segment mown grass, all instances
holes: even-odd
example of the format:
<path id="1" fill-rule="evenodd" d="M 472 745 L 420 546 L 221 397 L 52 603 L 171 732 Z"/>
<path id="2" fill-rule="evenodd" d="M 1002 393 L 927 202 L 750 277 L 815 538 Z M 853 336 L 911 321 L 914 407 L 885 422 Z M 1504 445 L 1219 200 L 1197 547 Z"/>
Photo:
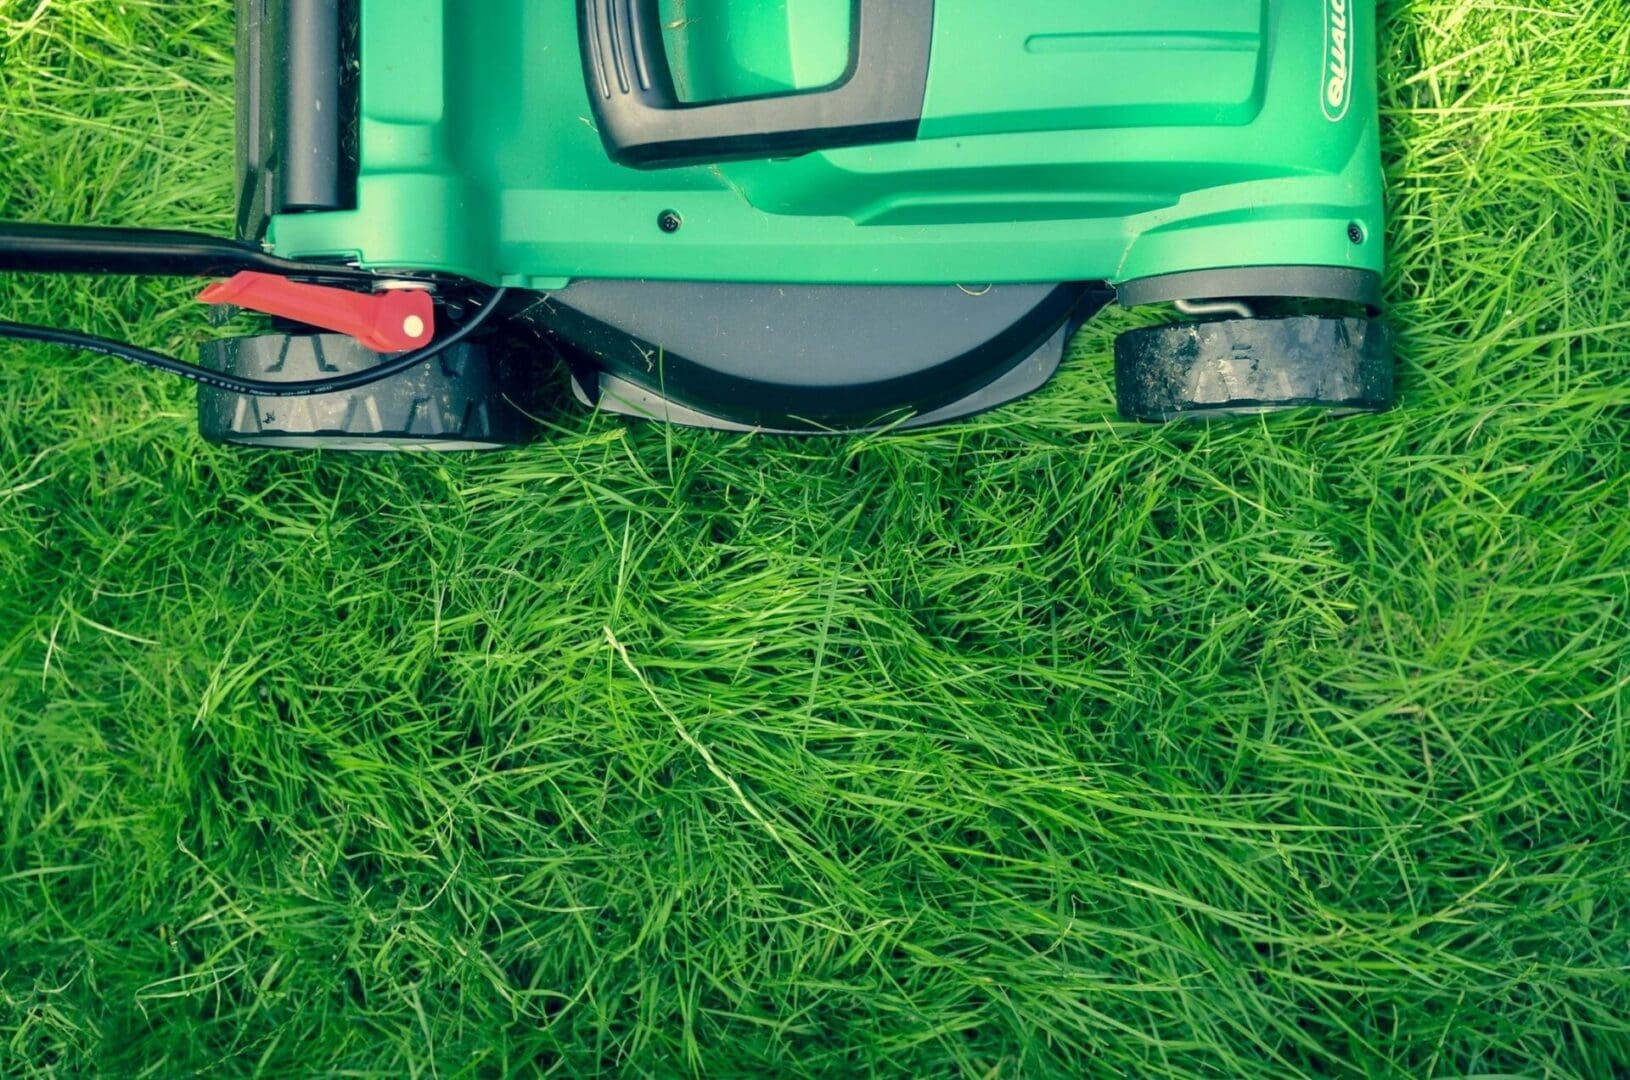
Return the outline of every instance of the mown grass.
<path id="1" fill-rule="evenodd" d="M 1630 1069 L 1630 8 L 1621 0 L 1492 5 L 1466 0 L 1385 3 L 1385 110 L 1393 204 L 1391 310 L 1402 339 L 1404 406 L 1390 417 L 1146 429 L 1113 420 L 1107 354 L 1119 315 L 1088 330 L 1067 373 L 1043 395 L 970 425 L 905 437 L 781 442 L 672 431 L 560 410 L 550 440 L 522 454 L 449 459 L 268 456 L 211 449 L 195 439 L 187 388 L 58 350 L 0 349 L 0 1075 L 772 1074 L 1602 1077 Z M 230 34 L 225 1 L 0 0 L 0 217 L 230 228 Z M 0 312 L 182 349 L 203 326 L 182 285 L 13 278 L 0 283 Z"/>

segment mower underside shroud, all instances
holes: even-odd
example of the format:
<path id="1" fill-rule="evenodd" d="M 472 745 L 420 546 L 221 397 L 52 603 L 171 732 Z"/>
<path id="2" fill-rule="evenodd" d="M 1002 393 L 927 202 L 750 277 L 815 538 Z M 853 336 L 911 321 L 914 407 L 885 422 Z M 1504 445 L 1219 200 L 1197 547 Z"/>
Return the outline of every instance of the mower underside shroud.
<path id="1" fill-rule="evenodd" d="M 914 426 L 977 412 L 1038 389 L 1057 370 L 1073 329 L 1113 298 L 1109 290 L 1080 286 L 894 287 L 738 285 L 587 280 L 545 300 L 544 322 L 578 361 L 574 377 L 579 397 L 591 404 L 696 425 L 781 430 L 842 430 L 899 423 Z"/>

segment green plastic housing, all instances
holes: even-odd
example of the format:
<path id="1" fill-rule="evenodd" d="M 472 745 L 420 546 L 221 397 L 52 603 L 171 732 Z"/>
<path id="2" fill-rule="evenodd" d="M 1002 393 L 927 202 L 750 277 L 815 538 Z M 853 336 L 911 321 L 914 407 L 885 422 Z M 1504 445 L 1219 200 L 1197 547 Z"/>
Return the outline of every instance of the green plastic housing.
<path id="1" fill-rule="evenodd" d="M 1056 0 L 939 0 L 923 122 L 917 140 L 814 153 L 798 157 L 643 171 L 612 163 L 595 128 L 579 51 L 577 3 L 567 0 L 360 0 L 360 153 L 357 210 L 276 216 L 267 237 L 279 256 L 352 258 L 368 268 L 449 272 L 494 284 L 548 290 L 585 278 L 836 284 L 968 284 L 1099 280 L 1116 283 L 1178 272 L 1256 266 L 1316 266 L 1381 271 L 1384 233 L 1376 90 L 1375 0 L 1143 0 L 1121 3 Z M 853 15 L 844 0 L 688 0 L 664 0 L 665 34 L 684 93 L 702 99 L 816 89 L 838 77 Z M 665 232 L 660 221 L 671 212 L 683 227 Z"/>

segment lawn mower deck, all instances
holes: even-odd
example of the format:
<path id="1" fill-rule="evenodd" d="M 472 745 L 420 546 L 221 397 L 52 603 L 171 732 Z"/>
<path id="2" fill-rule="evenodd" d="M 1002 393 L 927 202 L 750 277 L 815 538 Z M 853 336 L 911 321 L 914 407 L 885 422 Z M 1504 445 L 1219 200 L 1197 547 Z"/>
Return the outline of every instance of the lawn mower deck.
<path id="1" fill-rule="evenodd" d="M 274 446 L 503 446 L 531 438 L 553 356 L 567 360 L 576 397 L 598 408 L 729 430 L 830 431 L 943 422 L 1013 400 L 1047 383 L 1079 326 L 1105 305 L 1176 304 L 1180 320 L 1123 334 L 1115 356 L 1121 412 L 1148 421 L 1302 406 L 1374 411 L 1392 403 L 1392 356 L 1378 297 L 1384 255 L 1372 0 L 1160 0 L 1087 6 L 1071 0 L 485 0 L 239 0 L 239 242 L 82 230 L 0 229 L 0 265 L 36 269 L 271 275 L 242 305 L 282 317 L 277 333 L 215 343 L 205 363 L 229 382 L 200 388 L 202 431 L 215 440 Z M 370 339 L 356 329 L 395 293 L 427 296 L 422 337 L 481 312 L 481 328 L 418 366 L 351 389 L 296 398 L 240 390 L 365 375 L 421 341 Z"/>

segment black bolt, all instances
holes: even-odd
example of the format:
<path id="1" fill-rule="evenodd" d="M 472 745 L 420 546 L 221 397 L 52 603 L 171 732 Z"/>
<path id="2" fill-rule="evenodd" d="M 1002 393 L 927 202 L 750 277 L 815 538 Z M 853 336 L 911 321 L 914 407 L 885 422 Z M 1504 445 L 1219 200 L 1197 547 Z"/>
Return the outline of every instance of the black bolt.
<path id="1" fill-rule="evenodd" d="M 683 219 L 676 211 L 666 210 L 659 215 L 658 222 L 659 227 L 664 233 L 671 234 L 677 233 L 683 227 Z"/>
<path id="2" fill-rule="evenodd" d="M 1362 227 L 1356 223 L 1350 223 L 1346 232 L 1351 243 L 1355 245 L 1362 245 L 1365 241 L 1365 233 Z"/>

